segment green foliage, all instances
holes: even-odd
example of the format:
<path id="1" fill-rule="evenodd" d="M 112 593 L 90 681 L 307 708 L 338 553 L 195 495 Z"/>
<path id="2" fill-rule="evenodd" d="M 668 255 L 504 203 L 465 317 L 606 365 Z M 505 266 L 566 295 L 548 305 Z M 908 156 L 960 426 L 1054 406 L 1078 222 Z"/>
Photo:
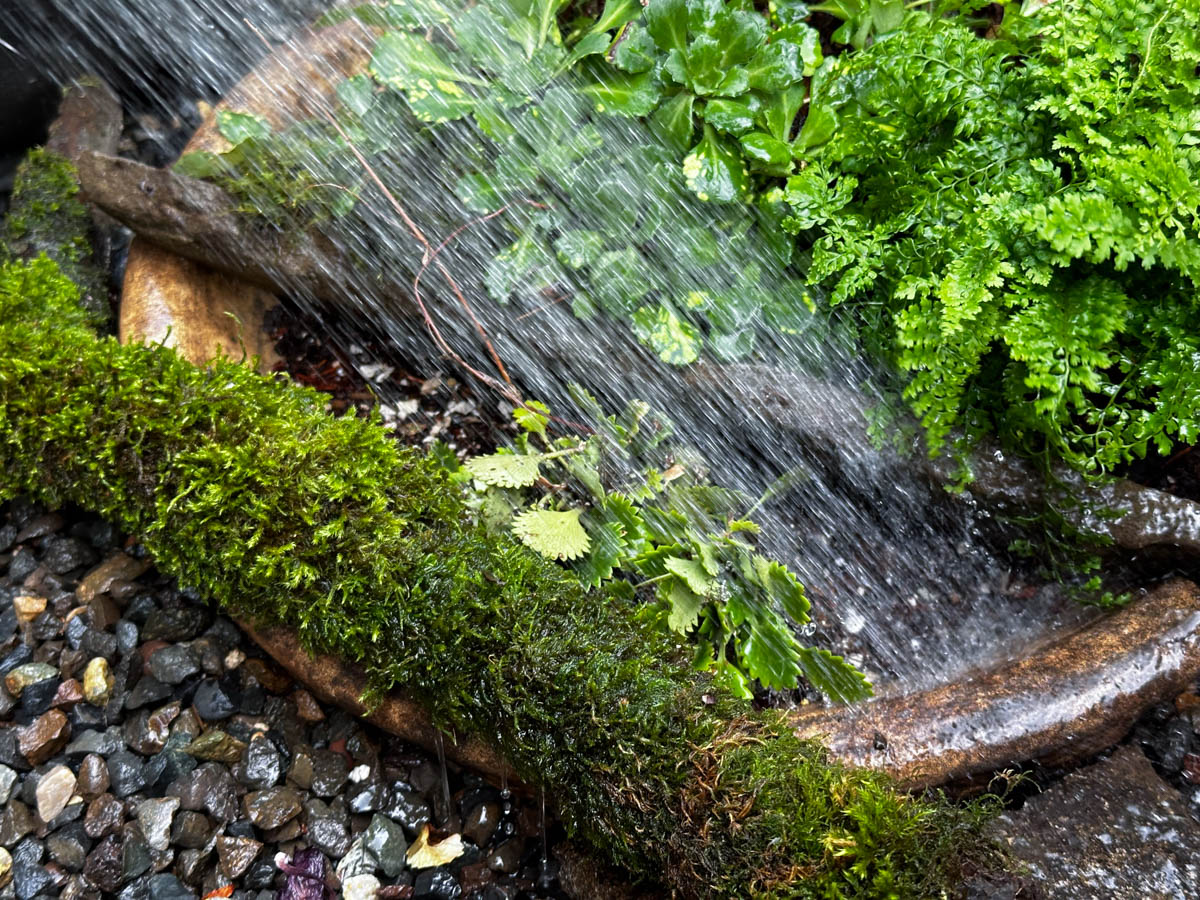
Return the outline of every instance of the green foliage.
<path id="1" fill-rule="evenodd" d="M 544 417 L 519 408 L 515 417 L 525 430 L 513 449 L 471 458 L 460 467 L 450 457 L 446 463 L 456 479 L 475 483 L 477 517 L 499 533 L 511 529 L 526 545 L 550 559 L 576 560 L 572 567 L 583 583 L 597 588 L 607 584 L 619 596 L 632 584 L 654 594 L 653 616 L 660 626 L 693 639 L 695 668 L 715 671 L 719 681 L 740 697 L 749 698 L 754 679 L 772 688 L 790 689 L 802 676 L 832 700 L 850 702 L 871 694 L 866 678 L 838 656 L 799 644 L 793 628 L 809 621 L 809 603 L 799 582 L 786 567 L 755 552 L 751 539 L 759 527 L 745 517 L 753 499 L 713 486 L 704 475 L 707 467 L 687 449 L 670 445 L 671 426 L 640 402 L 631 402 L 620 416 L 605 416 L 595 400 L 578 388 L 574 390 L 588 418 L 600 427 L 591 437 L 547 438 Z"/>
<path id="2" fill-rule="evenodd" d="M 42 148 L 34 148 L 19 165 L 14 182 L 9 211 L 0 234 L 0 263 L 10 258 L 32 260 L 43 254 L 54 260 L 81 290 L 81 302 L 90 311 L 94 325 L 103 326 L 111 318 L 107 286 L 107 273 L 94 263 L 91 241 L 92 221 L 89 211 L 78 198 L 79 186 L 74 167 L 65 158 Z"/>
<path id="3" fill-rule="evenodd" d="M 1023 44 L 981 39 L 958 23 L 924 19 L 850 57 L 814 87 L 815 103 L 832 111 L 841 124 L 815 165 L 787 181 L 788 228 L 817 238 L 810 277 L 831 287 L 831 303 L 853 306 L 868 345 L 882 347 L 906 378 L 905 394 L 925 425 L 933 451 L 956 429 L 995 431 L 1011 446 L 1033 456 L 1061 457 L 1085 472 L 1103 473 L 1148 451 L 1195 441 L 1200 427 L 1200 338 L 1196 329 L 1200 280 L 1200 75 L 1200 46 L 1187 0 L 1068 0 L 1045 7 Z"/>
<path id="4" fill-rule="evenodd" d="M 900 896 L 935 896 L 957 876 L 961 862 L 981 857 L 975 811 L 896 793 L 884 776 L 829 763 L 814 742 L 800 741 L 770 715 L 729 719 L 741 710 L 731 701 L 704 702 L 709 685 L 676 663 L 668 643 L 628 608 L 584 591 L 576 578 L 513 540 L 467 523 L 465 504 L 433 460 L 396 444 L 376 422 L 326 415 L 323 395 L 222 359 L 197 369 L 162 346 L 121 346 L 84 329 L 73 291 L 46 261 L 0 266 L 0 502 L 25 491 L 50 504 L 76 503 L 141 536 L 161 569 L 232 612 L 261 624 L 287 623 L 307 646 L 361 663 L 376 694 L 399 687 L 424 704 L 437 723 L 493 741 L 527 783 L 552 785 L 565 824 L 636 874 L 659 880 L 680 897 L 872 897 L 886 883 Z"/>

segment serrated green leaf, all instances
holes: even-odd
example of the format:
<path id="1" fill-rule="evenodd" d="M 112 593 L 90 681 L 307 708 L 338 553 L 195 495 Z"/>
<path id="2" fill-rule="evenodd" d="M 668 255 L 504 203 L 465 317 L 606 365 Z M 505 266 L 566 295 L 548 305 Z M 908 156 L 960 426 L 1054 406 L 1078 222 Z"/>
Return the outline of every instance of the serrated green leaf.
<path id="1" fill-rule="evenodd" d="M 684 580 L 672 577 L 667 583 L 667 587 L 659 595 L 664 595 L 668 606 L 667 623 L 671 630 L 684 635 L 694 627 L 707 601 L 703 597 L 692 590 Z"/>
<path id="2" fill-rule="evenodd" d="M 393 31 L 385 34 L 377 40 L 369 67 L 370 74 L 383 84 L 406 91 L 414 88 L 427 91 L 433 90 L 437 82 L 461 83 L 487 87 L 488 82 L 471 75 L 448 62 L 440 50 L 423 38 L 401 31 Z"/>
<path id="3" fill-rule="evenodd" d="M 560 262 L 572 269 L 579 269 L 594 263 L 604 250 L 604 237 L 600 232 L 592 230 L 572 229 L 562 233 L 554 242 L 554 248 Z"/>
<path id="4" fill-rule="evenodd" d="M 586 527 L 591 540 L 591 548 L 587 555 L 576 563 L 574 570 L 581 581 L 592 587 L 599 587 L 601 583 L 611 578 L 614 571 L 625 557 L 626 546 L 622 529 L 615 522 L 589 523 Z"/>
<path id="5" fill-rule="evenodd" d="M 591 544 L 590 538 L 580 523 L 581 509 L 561 511 L 538 509 L 527 509 L 515 518 L 512 525 L 513 532 L 524 544 L 547 558 L 563 561 L 577 559 L 587 553 Z"/>
<path id="6" fill-rule="evenodd" d="M 871 683 L 864 674 L 840 657 L 820 648 L 801 647 L 798 664 L 804 677 L 818 690 L 834 703 L 851 703 L 861 701 L 873 695 Z"/>
<path id="7" fill-rule="evenodd" d="M 671 556 L 663 560 L 663 564 L 666 570 L 682 579 L 692 591 L 701 596 L 707 596 L 716 584 L 715 579 L 707 573 L 701 561 L 695 559 L 675 556 Z"/>
<path id="8" fill-rule="evenodd" d="M 798 579 L 784 565 L 756 554 L 753 559 L 758 582 L 766 591 L 772 601 L 779 604 L 786 614 L 797 624 L 805 624 L 809 619 L 810 604 Z"/>
<path id="9" fill-rule="evenodd" d="M 514 420 L 518 426 L 527 432 L 539 434 L 542 438 L 546 439 L 546 428 L 548 424 L 550 411 L 545 404 L 535 400 L 526 401 L 525 405 L 514 408 L 513 413 Z"/>
<path id="10" fill-rule="evenodd" d="M 465 468 L 478 480 L 483 483 L 508 488 L 517 488 L 529 486 L 536 482 L 540 476 L 539 464 L 540 456 L 508 453 L 495 453 L 490 455 L 472 457 L 464 463 Z"/>

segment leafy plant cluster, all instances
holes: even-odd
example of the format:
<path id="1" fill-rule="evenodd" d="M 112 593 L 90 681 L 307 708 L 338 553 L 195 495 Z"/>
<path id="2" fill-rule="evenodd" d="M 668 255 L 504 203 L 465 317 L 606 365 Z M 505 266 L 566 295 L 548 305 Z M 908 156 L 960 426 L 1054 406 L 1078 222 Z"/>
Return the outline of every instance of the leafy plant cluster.
<path id="1" fill-rule="evenodd" d="M 768 687 L 791 690 L 801 676 L 834 701 L 854 701 L 871 694 L 865 677 L 842 659 L 822 649 L 801 646 L 792 628 L 808 621 L 809 603 L 798 580 L 785 566 L 756 552 L 752 542 L 760 527 L 748 516 L 759 504 L 739 493 L 710 484 L 703 461 L 669 445 L 671 426 L 641 402 L 631 402 L 621 415 L 606 417 L 596 401 L 578 388 L 573 391 L 588 420 L 598 425 L 593 436 L 550 438 L 545 410 L 536 403 L 515 412 L 523 432 L 512 449 L 471 458 L 461 467 L 450 451 L 441 454 L 456 481 L 475 483 L 477 495 L 471 505 L 481 522 L 494 531 L 511 531 L 526 545 L 550 559 L 564 560 L 584 584 L 629 600 L 640 588 L 652 592 L 657 602 L 645 608 L 650 617 L 679 635 L 692 635 L 694 668 L 711 671 L 737 696 L 750 698 L 754 679 Z M 786 490 L 786 475 L 771 491 Z"/>
<path id="2" fill-rule="evenodd" d="M 1069 0 L 1048 5 L 1031 21 L 987 41 L 957 22 L 912 18 L 905 29 L 845 58 L 814 82 L 814 105 L 829 109 L 840 125 L 815 162 L 785 183 L 786 227 L 814 244 L 809 279 L 829 286 L 831 304 L 854 310 L 866 342 L 896 362 L 910 406 L 921 418 L 934 451 L 959 427 L 969 435 L 989 430 L 1027 454 L 1050 461 L 1060 457 L 1086 473 L 1104 473 L 1136 457 L 1197 440 L 1200 412 L 1200 52 L 1193 5 L 1185 0 Z"/>

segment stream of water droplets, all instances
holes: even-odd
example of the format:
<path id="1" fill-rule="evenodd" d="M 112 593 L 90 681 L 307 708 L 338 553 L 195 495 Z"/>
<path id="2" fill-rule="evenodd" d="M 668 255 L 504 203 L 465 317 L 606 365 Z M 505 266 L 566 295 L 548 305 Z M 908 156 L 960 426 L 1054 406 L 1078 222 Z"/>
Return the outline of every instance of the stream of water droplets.
<path id="1" fill-rule="evenodd" d="M 677 169 L 642 151 L 658 142 L 638 120 L 593 115 L 581 145 L 546 146 L 545 122 L 513 112 L 504 125 L 541 160 L 541 170 L 514 174 L 502 195 L 515 201 L 506 214 L 466 230 L 437 257 L 451 270 L 524 394 L 567 411 L 566 384 L 580 381 L 612 410 L 637 397 L 667 413 L 683 439 L 706 459 L 715 482 L 756 495 L 781 474 L 800 468 L 807 477 L 759 511 L 766 552 L 788 562 L 807 586 L 815 611 L 807 640 L 850 655 L 882 688 L 895 681 L 910 687 L 941 681 L 970 666 L 1025 650 L 1058 615 L 1068 622 L 1079 615 L 1050 591 L 1013 591 L 1009 562 L 980 538 L 989 522 L 965 497 L 952 497 L 928 481 L 916 459 L 870 446 L 864 412 L 880 401 L 862 356 L 834 321 L 804 312 L 803 260 L 784 266 L 749 206 L 703 203 L 682 184 Z M 319 0 L 270 3 L 263 0 L 64 0 L 21 5 L 9 18 L 6 37 L 33 67 L 61 80 L 94 70 L 118 86 L 129 105 L 166 119 L 225 92 L 266 52 L 261 40 L 280 41 L 314 13 Z M 427 327 L 395 285 L 408 285 L 427 252 L 352 155 L 314 153 L 303 161 L 315 179 L 355 189 L 359 206 L 333 238 L 356 263 L 354 278 L 337 297 L 291 296 L 291 301 L 327 323 L 332 340 L 345 344 L 374 339 L 436 371 L 448 364 L 432 350 Z M 756 344 L 737 367 L 719 365 L 711 356 L 690 373 L 664 365 L 606 310 L 622 304 L 631 282 L 640 296 L 735 295 L 749 290 L 785 300 L 787 329 L 755 329 Z M 397 151 L 371 157 L 380 178 L 434 246 L 477 216 L 461 199 L 455 164 L 477 151 L 478 136 L 469 126 L 387 134 Z M 598 285 L 579 280 L 569 267 L 556 267 L 555 294 L 513 288 L 503 309 L 488 298 L 493 258 L 521 228 L 536 227 L 540 206 L 549 204 L 574 230 L 599 234 L 606 247 L 631 248 L 637 265 L 598 286 L 612 295 L 586 298 Z M 435 320 L 455 351 L 482 368 L 490 363 L 474 327 L 433 269 L 421 281 Z M 336 105 L 314 91 L 304 100 L 308 115 L 317 119 Z M 660 238 L 666 231 L 699 236 L 684 248 Z M 482 403 L 504 403 L 483 385 L 476 385 Z M 705 256 L 706 234 L 716 235 L 719 254 Z M 748 335 L 754 324 L 733 322 L 731 336 Z M 271 85 L 282 93 L 306 87 Z"/>

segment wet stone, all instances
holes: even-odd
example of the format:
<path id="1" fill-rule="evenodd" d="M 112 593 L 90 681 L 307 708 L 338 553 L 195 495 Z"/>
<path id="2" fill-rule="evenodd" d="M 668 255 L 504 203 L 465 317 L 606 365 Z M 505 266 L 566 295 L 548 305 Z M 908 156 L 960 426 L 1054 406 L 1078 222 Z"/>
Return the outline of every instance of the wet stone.
<path id="1" fill-rule="evenodd" d="M 80 649 L 89 657 L 100 657 L 110 661 L 116 658 L 118 647 L 116 637 L 104 631 L 92 629 L 86 632 L 80 643 Z"/>
<path id="2" fill-rule="evenodd" d="M 239 761 L 246 748 L 246 744 L 223 731 L 216 729 L 210 729 L 188 744 L 184 750 L 199 759 L 223 762 L 231 765 Z"/>
<path id="3" fill-rule="evenodd" d="M 18 749 L 30 765 L 40 765 L 65 746 L 70 735 L 70 726 L 65 715 L 60 710 L 50 710 L 37 718 L 29 725 L 18 730 Z"/>
<path id="4" fill-rule="evenodd" d="M 137 682 L 126 698 L 124 704 L 127 709 L 136 709 L 155 704 L 170 697 L 172 692 L 170 687 L 152 676 L 143 676 Z"/>
<path id="5" fill-rule="evenodd" d="M 68 644 L 73 649 L 78 649 L 84 636 L 88 632 L 89 627 L 85 617 L 81 615 L 73 615 L 66 620 L 64 628 L 64 634 Z"/>
<path id="6" fill-rule="evenodd" d="M 17 666 L 8 672 L 4 677 L 4 685 L 9 694 L 15 698 L 20 698 L 26 688 L 44 682 L 52 682 L 58 679 L 59 673 L 55 667 L 42 662 L 30 662 Z"/>
<path id="7" fill-rule="evenodd" d="M 68 755 L 87 754 L 96 754 L 106 757 L 124 748 L 124 743 L 120 729 L 116 725 L 104 730 L 92 729 L 83 731 L 66 747 L 64 752 Z"/>
<path id="8" fill-rule="evenodd" d="M 413 900 L 457 900 L 462 894 L 462 888 L 458 881 L 450 872 L 443 869 L 429 869 L 418 873 L 413 886 Z"/>
<path id="9" fill-rule="evenodd" d="M 343 900 L 374 900 L 380 888 L 380 882 L 373 874 L 359 874 L 347 878 L 343 885 Z"/>
<path id="10" fill-rule="evenodd" d="M 0 846 L 12 846 L 25 835 L 34 831 L 37 824 L 33 813 L 22 801 L 12 799 L 0 813 Z"/>
<path id="11" fill-rule="evenodd" d="M 22 643 L 15 647 L 4 656 L 0 661 L 0 675 L 6 675 L 21 665 L 31 662 L 33 658 L 33 654 L 31 648 Z"/>
<path id="12" fill-rule="evenodd" d="M 20 704 L 23 715 L 29 717 L 39 716 L 47 711 L 54 705 L 60 686 L 59 680 L 55 679 L 40 681 L 29 685 L 21 692 Z"/>
<path id="13" fill-rule="evenodd" d="M 122 854 L 120 841 L 116 835 L 108 835 L 87 856 L 83 872 L 87 881 L 97 889 L 107 892 L 115 892 L 121 884 L 122 876 Z"/>
<path id="14" fill-rule="evenodd" d="M 37 784 L 36 797 L 38 816 L 44 822 L 50 822 L 64 810 L 76 787 L 76 776 L 66 765 L 58 765 L 45 774 Z"/>
<path id="15" fill-rule="evenodd" d="M 314 800 L 304 804 L 309 843 L 333 859 L 339 859 L 345 855 L 351 845 L 351 838 L 345 823 L 330 807 L 318 800 Z"/>
<path id="16" fill-rule="evenodd" d="M 56 537 L 48 543 L 41 563 L 54 574 L 63 574 L 72 570 L 93 564 L 97 558 L 95 550 L 88 544 L 74 537 Z"/>
<path id="17" fill-rule="evenodd" d="M 222 822 L 232 821 L 238 814 L 236 784 L 226 768 L 215 763 L 206 763 L 191 774 L 172 783 L 167 789 L 167 795 L 180 797 L 182 809 L 206 812 Z"/>
<path id="18" fill-rule="evenodd" d="M 298 792 L 289 787 L 275 787 L 246 794 L 243 800 L 244 809 L 248 818 L 260 829 L 275 829 L 292 819 L 300 813 L 302 808 L 302 798 Z"/>
<path id="19" fill-rule="evenodd" d="M 143 789 L 146 785 L 145 765 L 142 759 L 136 755 L 126 750 L 121 750 L 110 755 L 107 761 L 111 786 L 114 794 L 118 797 L 123 798 Z"/>
<path id="20" fill-rule="evenodd" d="M 90 753 L 83 758 L 80 764 L 77 779 L 77 789 L 82 797 L 89 801 L 108 790 L 110 783 L 107 764 L 102 757 L 94 753 Z"/>
<path id="21" fill-rule="evenodd" d="M 349 799 L 348 808 L 351 813 L 362 814 L 389 809 L 391 801 L 390 792 L 387 786 L 380 782 L 370 782 L 364 786 Z"/>
<path id="22" fill-rule="evenodd" d="M 169 844 L 169 837 L 173 818 L 180 805 L 180 801 L 177 797 L 145 800 L 138 805 L 136 815 L 138 823 L 147 842 L 152 849 L 161 851 L 166 850 Z"/>
<path id="23" fill-rule="evenodd" d="M 262 789 L 274 786 L 281 778 L 283 771 L 283 759 L 270 740 L 265 735 L 255 735 L 246 747 L 236 773 L 239 781 L 251 788 Z"/>
<path id="24" fill-rule="evenodd" d="M 203 609 L 195 607 L 182 608 L 156 609 L 150 612 L 142 629 L 142 639 L 147 641 L 152 640 L 164 640 L 172 642 L 190 641 L 205 627 L 207 617 Z"/>
<path id="25" fill-rule="evenodd" d="M 18 771 L 28 771 L 30 765 L 18 751 L 18 729 L 10 728 L 0 729 L 0 764 L 8 766 Z"/>
<path id="26" fill-rule="evenodd" d="M 429 805 L 422 797 L 402 781 L 396 781 L 391 786 L 391 800 L 387 808 L 380 811 L 403 826 L 409 834 L 415 836 L 423 825 L 431 820 L 431 810 Z"/>
<path id="27" fill-rule="evenodd" d="M 103 707 L 111 697 L 115 681 L 109 666 L 108 660 L 101 656 L 90 659 L 84 671 L 83 694 L 87 702 L 97 707 Z"/>
<path id="28" fill-rule="evenodd" d="M 149 900 L 195 900 L 196 894 L 185 886 L 176 876 L 168 873 L 160 873 L 149 878 L 148 887 Z"/>
<path id="29" fill-rule="evenodd" d="M 312 784 L 313 770 L 313 759 L 310 752 L 304 750 L 295 752 L 287 772 L 286 778 L 288 782 L 304 790 L 309 790 Z"/>
<path id="30" fill-rule="evenodd" d="M 364 845 L 378 863 L 379 867 L 388 878 L 395 878 L 405 867 L 406 863 L 407 841 L 402 827 L 384 816 L 375 813 L 364 835 Z"/>
<path id="31" fill-rule="evenodd" d="M 0 682 L 0 718 L 7 718 L 17 704 L 16 699 L 11 696 Z"/>
<path id="32" fill-rule="evenodd" d="M 120 827 L 124 819 L 124 805 L 111 794 L 105 793 L 95 798 L 89 803 L 84 819 L 83 826 L 86 834 L 94 840 L 116 832 Z"/>
<path id="33" fill-rule="evenodd" d="M 178 855 L 174 869 L 175 874 L 186 884 L 199 884 L 203 876 L 211 854 L 210 852 L 197 849 L 185 849 Z"/>
<path id="34" fill-rule="evenodd" d="M 200 672 L 199 661 L 195 652 L 187 645 L 176 644 L 171 646 L 163 647 L 152 653 L 149 660 L 150 671 L 153 677 L 166 684 L 175 685 Z"/>
<path id="35" fill-rule="evenodd" d="M 237 711 L 237 707 L 217 681 L 211 679 L 207 679 L 199 685 L 193 698 L 193 704 L 201 717 L 206 721 L 220 721 L 228 718 Z"/>
<path id="36" fill-rule="evenodd" d="M 221 872 L 231 880 L 237 879 L 246 871 L 256 858 L 263 845 L 259 842 L 250 838 L 221 836 L 216 841 L 216 846 Z"/>
<path id="37" fill-rule="evenodd" d="M 138 828 L 131 823 L 127 823 L 121 830 L 122 843 L 121 850 L 122 881 L 127 882 L 143 874 L 149 870 L 153 861 L 150 847 Z"/>
<path id="38" fill-rule="evenodd" d="M 115 633 L 118 651 L 123 655 L 128 655 L 137 647 L 139 640 L 139 634 L 137 625 L 130 621 L 122 620 L 115 624 Z"/>
<path id="39" fill-rule="evenodd" d="M 6 765 L 0 764 L 0 808 L 7 804 L 14 791 L 18 778 L 17 772 Z"/>
<path id="40" fill-rule="evenodd" d="M 82 686 L 76 679 L 70 678 L 60 683 L 51 701 L 53 707 L 69 709 L 84 699 L 83 695 Z"/>
<path id="41" fill-rule="evenodd" d="M 242 884 L 247 889 L 263 889 L 271 887 L 278 869 L 272 860 L 261 859 L 254 862 L 242 877 Z M 274 898 L 273 894 L 269 896 Z"/>
<path id="42" fill-rule="evenodd" d="M 519 838 L 513 838 L 502 843 L 492 852 L 487 856 L 486 861 L 487 866 L 494 871 L 507 874 L 516 872 L 519 867 L 523 854 L 523 841 Z"/>
<path id="43" fill-rule="evenodd" d="M 50 888 L 54 880 L 50 873 L 41 865 L 19 863 L 14 861 L 12 872 L 13 877 L 12 884 L 17 900 L 30 900 Z"/>
<path id="44" fill-rule="evenodd" d="M 346 760 L 341 754 L 327 750 L 318 750 L 313 753 L 312 774 L 310 791 L 319 797 L 332 797 L 340 793 L 348 778 L 349 766 Z"/>
<path id="45" fill-rule="evenodd" d="M 208 819 L 203 813 L 191 810 L 182 810 L 175 815 L 170 838 L 171 843 L 187 849 L 198 849 L 205 846 L 212 833 L 212 828 Z"/>
<path id="46" fill-rule="evenodd" d="M 9 564 L 8 576 L 15 582 L 20 582 L 37 569 L 38 563 L 32 550 L 28 547 L 21 547 L 14 554 Z"/>
<path id="47" fill-rule="evenodd" d="M 298 717 L 304 722 L 311 723 L 321 722 L 324 718 L 324 713 L 319 704 L 307 690 L 299 689 L 292 694 L 291 698 L 295 705 Z"/>
<path id="48" fill-rule="evenodd" d="M 80 872 L 84 867 L 87 853 L 92 843 L 81 823 L 73 823 L 48 836 L 46 843 L 46 848 L 49 858 L 71 872 Z"/>

